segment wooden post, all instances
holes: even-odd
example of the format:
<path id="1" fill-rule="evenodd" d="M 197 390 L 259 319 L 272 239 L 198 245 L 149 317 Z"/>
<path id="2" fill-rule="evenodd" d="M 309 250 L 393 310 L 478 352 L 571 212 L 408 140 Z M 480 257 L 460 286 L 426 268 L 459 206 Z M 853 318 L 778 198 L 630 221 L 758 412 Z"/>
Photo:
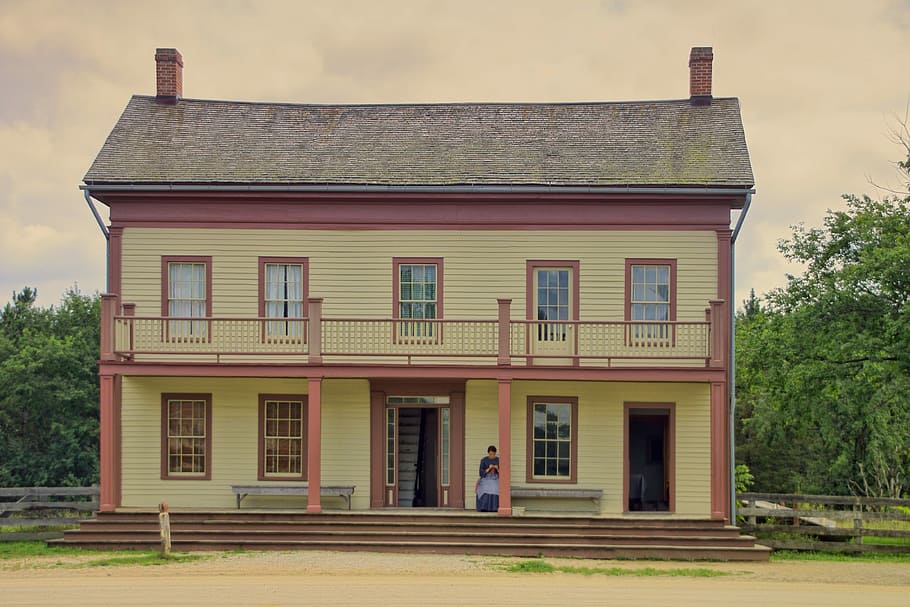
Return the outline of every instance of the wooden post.
<path id="1" fill-rule="evenodd" d="M 863 537 L 862 533 L 863 525 L 863 515 L 862 513 L 863 507 L 860 502 L 855 503 L 853 508 L 854 512 L 853 524 L 855 530 L 859 531 L 859 534 L 854 537 L 854 544 L 859 545 L 863 545 Z"/>
<path id="2" fill-rule="evenodd" d="M 307 427 L 307 481 L 308 487 L 307 512 L 317 514 L 321 512 L 321 397 L 322 378 L 308 378 Z"/>
<path id="3" fill-rule="evenodd" d="M 725 342 L 724 338 L 725 334 L 728 329 L 723 313 L 723 306 L 725 302 L 722 300 L 710 300 L 711 311 L 710 316 L 711 348 L 710 367 L 724 367 L 726 360 Z"/>
<path id="4" fill-rule="evenodd" d="M 159 505 L 159 521 L 161 544 L 161 556 L 164 558 L 169 558 L 171 551 L 171 532 L 168 508 L 168 504 L 162 501 Z"/>
<path id="5" fill-rule="evenodd" d="M 105 373 L 100 376 L 99 432 L 100 452 L 99 472 L 100 476 L 100 500 L 99 509 L 103 512 L 112 512 L 116 509 L 117 493 L 116 489 L 120 481 L 117 477 L 119 454 L 116 447 L 118 429 L 116 423 L 115 407 L 116 389 L 116 379 L 114 375 Z"/>
<path id="6" fill-rule="evenodd" d="M 115 319 L 118 309 L 118 295 L 114 294 L 101 294 L 101 318 L 100 359 L 104 361 L 112 361 L 117 359 L 114 354 L 115 344 Z"/>
<path id="7" fill-rule="evenodd" d="M 321 330 L 323 298 L 308 298 L 308 356 L 309 364 L 318 365 L 322 364 L 321 341 L 322 332 Z"/>
<path id="8" fill-rule="evenodd" d="M 497 364 L 507 366 L 511 365 L 511 356 L 510 358 L 511 342 L 510 311 L 511 299 L 497 299 L 498 307 L 498 355 Z"/>
<path id="9" fill-rule="evenodd" d="M 499 502 L 498 515 L 512 516 L 511 497 L 511 380 L 499 379 L 498 384 L 498 426 L 500 467 L 499 476 Z"/>

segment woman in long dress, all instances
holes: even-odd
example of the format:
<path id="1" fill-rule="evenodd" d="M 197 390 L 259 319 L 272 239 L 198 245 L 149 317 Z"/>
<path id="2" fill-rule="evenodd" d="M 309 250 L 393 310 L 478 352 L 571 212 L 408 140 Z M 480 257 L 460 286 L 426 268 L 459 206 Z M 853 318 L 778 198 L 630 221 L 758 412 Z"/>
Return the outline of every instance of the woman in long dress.
<path id="1" fill-rule="evenodd" d="M 476 509 L 480 512 L 498 512 L 499 504 L 499 459 L 495 445 L 489 445 L 487 455 L 481 460 L 479 468 L 479 478 L 476 490 Z"/>

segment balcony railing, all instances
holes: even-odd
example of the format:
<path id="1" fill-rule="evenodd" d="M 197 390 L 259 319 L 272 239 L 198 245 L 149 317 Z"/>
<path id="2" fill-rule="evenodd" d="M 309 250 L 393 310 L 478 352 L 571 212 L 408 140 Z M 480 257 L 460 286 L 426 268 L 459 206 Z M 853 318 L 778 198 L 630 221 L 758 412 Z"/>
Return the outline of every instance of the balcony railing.
<path id="1" fill-rule="evenodd" d="M 497 319 L 416 319 L 322 318 L 320 301 L 309 304 L 309 318 L 295 319 L 224 317 L 190 318 L 133 316 L 129 306 L 124 306 L 125 313 L 115 314 L 116 298 L 104 295 L 102 321 L 102 360 L 189 360 L 243 361 L 279 358 L 286 361 L 311 364 L 377 362 L 393 364 L 553 365 L 562 366 L 607 366 L 653 364 L 657 361 L 702 366 L 721 366 L 724 346 L 716 329 L 720 302 L 712 302 L 705 321 L 687 322 L 642 321 L 538 321 L 510 319 L 508 300 L 501 300 Z"/>

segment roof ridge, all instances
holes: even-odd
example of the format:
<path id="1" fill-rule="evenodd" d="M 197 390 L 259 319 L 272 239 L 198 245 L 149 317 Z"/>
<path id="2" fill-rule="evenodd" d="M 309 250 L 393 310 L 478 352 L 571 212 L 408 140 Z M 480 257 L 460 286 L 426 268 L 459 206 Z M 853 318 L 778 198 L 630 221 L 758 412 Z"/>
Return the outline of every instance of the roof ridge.
<path id="1" fill-rule="evenodd" d="M 690 104 L 690 98 L 677 99 L 639 100 L 617 101 L 582 101 L 560 102 L 508 101 L 472 102 L 417 102 L 395 103 L 314 103 L 292 102 L 241 101 L 233 100 L 189 98 L 181 97 L 178 102 L 246 105 L 261 106 L 279 106 L 325 108 L 347 107 L 352 108 L 409 107 L 474 107 L 555 106 L 587 106 L 671 104 L 681 103 Z M 156 96 L 134 94 L 131 98 L 156 101 Z M 738 101 L 738 97 L 714 97 L 711 101 Z"/>

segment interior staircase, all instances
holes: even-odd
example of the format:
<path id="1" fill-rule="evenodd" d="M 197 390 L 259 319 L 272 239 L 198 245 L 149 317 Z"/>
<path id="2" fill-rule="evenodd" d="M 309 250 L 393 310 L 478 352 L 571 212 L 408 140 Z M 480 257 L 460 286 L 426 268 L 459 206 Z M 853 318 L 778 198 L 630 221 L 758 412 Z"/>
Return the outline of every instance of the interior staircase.
<path id="1" fill-rule="evenodd" d="M 771 550 L 720 521 L 675 518 L 671 519 L 532 516 L 505 517 L 452 511 L 414 511 L 406 510 L 309 514 L 297 511 L 262 511 L 170 512 L 173 550 L 178 551 L 222 550 L 315 550 L 471 554 L 595 558 L 646 558 L 688 560 L 767 561 Z M 81 524 L 80 529 L 65 532 L 62 544 L 97 549 L 155 549 L 160 543 L 157 511 L 101 513 Z"/>
<path id="2" fill-rule="evenodd" d="M 415 496 L 416 474 L 418 455 L 418 442 L 420 419 L 420 409 L 412 408 L 399 408 L 398 413 L 398 503 L 399 507 L 411 507 Z"/>

